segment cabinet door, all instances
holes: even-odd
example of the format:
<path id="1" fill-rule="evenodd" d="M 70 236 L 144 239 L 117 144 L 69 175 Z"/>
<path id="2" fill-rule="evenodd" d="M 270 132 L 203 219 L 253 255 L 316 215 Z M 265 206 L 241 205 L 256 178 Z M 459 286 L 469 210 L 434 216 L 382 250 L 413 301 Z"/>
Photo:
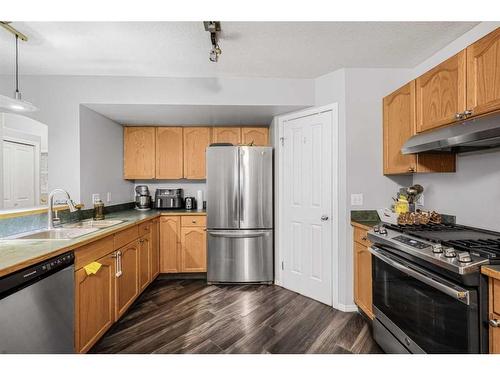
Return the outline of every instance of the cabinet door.
<path id="1" fill-rule="evenodd" d="M 415 134 L 415 81 L 412 81 L 383 99 L 383 140 L 384 174 L 395 174 L 416 172 L 416 155 L 402 155 L 401 148 L 406 141 Z"/>
<path id="2" fill-rule="evenodd" d="M 500 27 L 495 30 L 467 48 L 467 109 L 472 111 L 472 115 L 477 115 L 500 109 Z"/>
<path id="3" fill-rule="evenodd" d="M 159 219 L 154 219 L 152 223 L 151 234 L 151 246 L 152 250 L 151 257 L 151 281 L 155 279 L 158 275 L 160 271 L 160 267 L 159 264 L 160 260 L 159 243 Z"/>
<path id="4" fill-rule="evenodd" d="M 371 254 L 366 246 L 360 244 L 355 241 L 354 246 L 355 258 L 354 256 L 355 270 L 355 294 L 356 298 L 355 300 L 357 304 L 365 313 L 369 317 L 373 319 L 372 304 L 372 273 Z"/>
<path id="5" fill-rule="evenodd" d="M 183 129 L 180 127 L 158 127 L 156 130 L 156 179 L 178 179 L 183 178 Z"/>
<path id="6" fill-rule="evenodd" d="M 120 317 L 134 301 L 139 294 L 139 247 L 138 240 L 136 240 L 117 251 L 119 252 L 118 271 L 116 281 L 116 320 Z"/>
<path id="7" fill-rule="evenodd" d="M 210 128 L 206 127 L 188 127 L 183 130 L 184 146 L 184 178 L 189 179 L 206 179 L 206 149 L 210 143 Z"/>
<path id="8" fill-rule="evenodd" d="M 237 127 L 214 127 L 212 130 L 213 134 L 212 135 L 212 143 L 230 143 L 236 145 L 241 144 L 241 128 Z"/>
<path id="9" fill-rule="evenodd" d="M 152 250 L 150 234 L 144 236 L 139 239 L 139 291 L 143 291 L 148 285 L 151 279 L 151 266 Z"/>
<path id="10" fill-rule="evenodd" d="M 181 272 L 206 272 L 206 232 L 203 228 L 197 227 L 183 227 L 181 230 Z"/>
<path id="11" fill-rule="evenodd" d="M 269 132 L 268 128 L 264 127 L 242 127 L 241 132 L 242 144 L 249 144 L 251 143 L 256 146 L 269 146 Z"/>
<path id="12" fill-rule="evenodd" d="M 160 219 L 160 273 L 177 273 L 181 272 L 180 267 L 180 216 L 162 216 Z"/>
<path id="13" fill-rule="evenodd" d="M 489 320 L 500 320 L 500 280 L 490 277 L 489 280 Z M 493 354 L 500 354 L 500 328 L 489 326 L 489 346 L 490 344 L 489 352 Z"/>
<path id="14" fill-rule="evenodd" d="M 456 122 L 456 115 L 465 111 L 466 103 L 466 52 L 464 50 L 440 64 L 416 79 L 416 122 L 417 132 L 421 132 Z"/>
<path id="15" fill-rule="evenodd" d="M 155 127 L 124 127 L 124 179 L 151 179 L 155 178 Z"/>
<path id="16" fill-rule="evenodd" d="M 83 353 L 88 351 L 97 341 L 111 326 L 115 320 L 115 274 L 116 270 L 115 266 L 116 258 L 111 253 L 97 260 L 102 265 L 96 274 L 87 275 L 86 271 L 82 268 L 75 272 L 75 342 L 76 352 Z"/>

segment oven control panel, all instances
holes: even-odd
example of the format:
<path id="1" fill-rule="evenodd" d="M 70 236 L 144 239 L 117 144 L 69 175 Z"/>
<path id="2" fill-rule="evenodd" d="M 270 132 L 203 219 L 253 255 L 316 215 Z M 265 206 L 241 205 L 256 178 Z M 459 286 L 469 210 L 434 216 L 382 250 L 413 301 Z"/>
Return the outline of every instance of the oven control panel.
<path id="1" fill-rule="evenodd" d="M 393 237 L 393 240 L 400 242 L 418 249 L 423 249 L 429 247 L 429 244 L 407 237 L 401 235 L 399 236 Z"/>

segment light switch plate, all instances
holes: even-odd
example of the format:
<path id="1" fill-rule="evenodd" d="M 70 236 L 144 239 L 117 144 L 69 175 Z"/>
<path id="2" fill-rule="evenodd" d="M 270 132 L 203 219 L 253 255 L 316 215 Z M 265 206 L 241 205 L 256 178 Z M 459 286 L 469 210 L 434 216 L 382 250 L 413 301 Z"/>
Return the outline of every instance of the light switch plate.
<path id="1" fill-rule="evenodd" d="M 355 194 L 351 194 L 351 205 L 354 206 L 362 206 L 363 204 L 363 194 L 361 193 L 357 193 Z"/>
<path id="2" fill-rule="evenodd" d="M 420 198 L 416 201 L 417 206 L 423 207 L 424 205 L 424 194 L 422 194 L 418 197 Z"/>
<path id="3" fill-rule="evenodd" d="M 99 193 L 96 193 L 92 194 L 92 202 L 94 203 L 98 200 L 100 199 L 100 195 Z"/>

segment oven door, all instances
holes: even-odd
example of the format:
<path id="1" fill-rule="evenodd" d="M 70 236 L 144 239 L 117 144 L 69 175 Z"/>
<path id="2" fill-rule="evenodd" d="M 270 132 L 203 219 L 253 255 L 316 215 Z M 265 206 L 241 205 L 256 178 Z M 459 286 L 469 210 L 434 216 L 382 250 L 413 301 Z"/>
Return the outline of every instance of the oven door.
<path id="1" fill-rule="evenodd" d="M 374 247 L 369 249 L 372 254 L 373 304 L 376 319 L 374 326 L 375 339 L 378 335 L 384 341 L 381 346 L 390 352 L 433 353 L 479 353 L 479 317 L 477 299 L 477 291 L 473 289 L 466 289 L 380 248 Z M 401 350 L 394 349 L 397 341 L 400 345 Z"/>

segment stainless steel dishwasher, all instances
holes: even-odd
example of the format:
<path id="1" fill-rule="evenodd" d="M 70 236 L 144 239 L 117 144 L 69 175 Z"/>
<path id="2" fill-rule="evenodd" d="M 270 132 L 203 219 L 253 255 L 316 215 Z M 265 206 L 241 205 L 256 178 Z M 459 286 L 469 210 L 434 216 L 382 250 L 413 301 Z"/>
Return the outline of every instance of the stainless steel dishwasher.
<path id="1" fill-rule="evenodd" d="M 69 252 L 16 272 L 0 279 L 0 353 L 74 353 L 74 257 L 73 253 Z"/>

